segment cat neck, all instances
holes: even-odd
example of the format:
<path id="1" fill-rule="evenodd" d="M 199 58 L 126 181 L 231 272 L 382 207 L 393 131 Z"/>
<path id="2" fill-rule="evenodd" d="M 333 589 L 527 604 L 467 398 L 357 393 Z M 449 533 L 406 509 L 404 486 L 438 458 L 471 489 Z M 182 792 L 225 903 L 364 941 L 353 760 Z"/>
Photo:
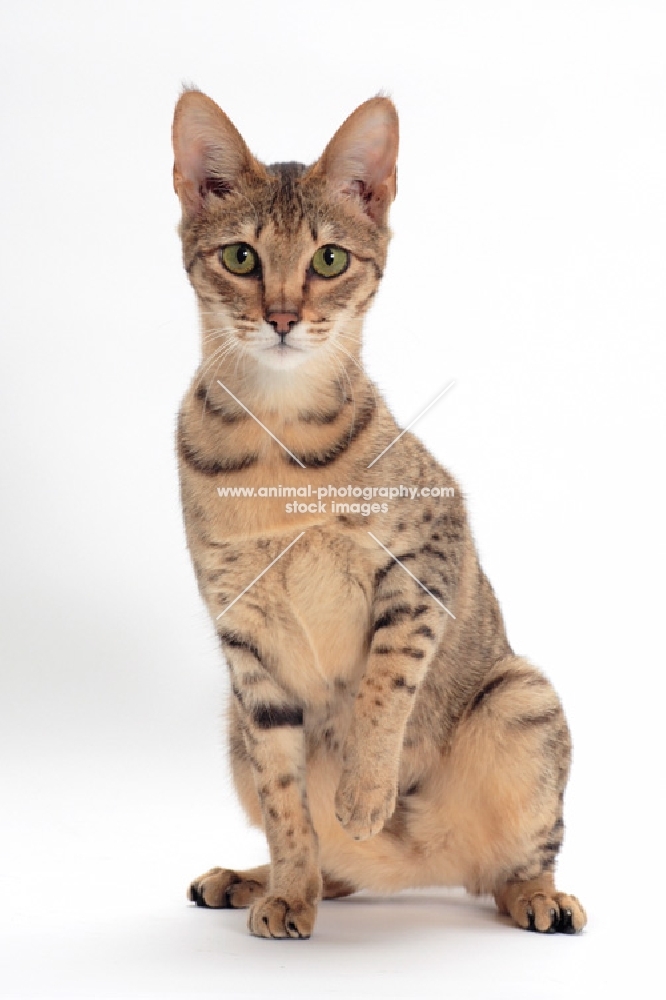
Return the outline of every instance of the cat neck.
<path id="1" fill-rule="evenodd" d="M 355 396 L 369 381 L 360 361 L 361 323 L 356 330 L 346 330 L 343 337 L 335 338 L 294 367 L 281 367 L 261 361 L 247 349 L 236 345 L 221 345 L 211 338 L 202 322 L 202 360 L 195 378 L 200 394 L 204 394 L 211 404 L 222 409 L 246 408 L 258 419 L 270 418 L 272 426 L 302 420 L 304 414 L 311 414 L 314 421 L 325 419 L 327 413 L 334 413 L 347 398 Z"/>

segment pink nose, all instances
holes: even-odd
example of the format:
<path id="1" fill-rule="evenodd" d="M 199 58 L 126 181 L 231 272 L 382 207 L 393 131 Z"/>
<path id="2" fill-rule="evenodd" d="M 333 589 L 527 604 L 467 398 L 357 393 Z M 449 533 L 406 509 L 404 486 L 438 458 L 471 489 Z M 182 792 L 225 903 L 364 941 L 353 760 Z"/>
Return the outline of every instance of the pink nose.
<path id="1" fill-rule="evenodd" d="M 268 323 L 273 326 L 274 330 L 279 334 L 284 335 L 288 334 L 293 326 L 298 322 L 299 318 L 297 314 L 293 312 L 270 312 L 266 318 Z"/>

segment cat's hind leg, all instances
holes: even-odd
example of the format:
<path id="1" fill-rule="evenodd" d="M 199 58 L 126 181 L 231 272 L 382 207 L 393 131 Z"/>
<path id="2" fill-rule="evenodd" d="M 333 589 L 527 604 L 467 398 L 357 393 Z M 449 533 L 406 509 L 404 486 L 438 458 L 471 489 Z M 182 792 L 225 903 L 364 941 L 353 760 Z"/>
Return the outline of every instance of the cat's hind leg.
<path id="1" fill-rule="evenodd" d="M 554 877 L 555 860 L 563 842 L 564 826 L 562 813 L 563 795 L 569 771 L 571 748 L 569 732 L 559 699 L 547 679 L 523 658 L 508 656 L 496 664 L 475 693 L 453 739 L 445 774 L 448 819 L 455 819 L 458 846 L 467 841 L 461 857 L 465 886 L 474 893 L 492 892 L 501 913 L 511 916 L 518 926 L 541 932 L 556 931 L 579 932 L 586 923 L 585 911 L 575 897 L 556 891 Z"/>

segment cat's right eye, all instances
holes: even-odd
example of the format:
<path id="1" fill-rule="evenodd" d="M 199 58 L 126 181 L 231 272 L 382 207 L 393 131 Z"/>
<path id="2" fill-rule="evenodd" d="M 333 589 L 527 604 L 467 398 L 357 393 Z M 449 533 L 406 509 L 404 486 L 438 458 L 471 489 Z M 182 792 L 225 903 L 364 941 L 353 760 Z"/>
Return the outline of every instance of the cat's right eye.
<path id="1" fill-rule="evenodd" d="M 221 248 L 218 252 L 219 259 L 222 264 L 227 270 L 236 275 L 247 276 L 255 273 L 258 269 L 258 257 L 254 250 L 247 243 L 236 243 Z"/>

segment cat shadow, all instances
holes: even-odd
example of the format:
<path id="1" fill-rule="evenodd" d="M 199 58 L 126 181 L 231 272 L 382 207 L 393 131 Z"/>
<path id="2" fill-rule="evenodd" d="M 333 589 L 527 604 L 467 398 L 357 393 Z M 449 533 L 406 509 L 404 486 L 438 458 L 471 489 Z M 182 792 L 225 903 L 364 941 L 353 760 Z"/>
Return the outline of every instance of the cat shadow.
<path id="1" fill-rule="evenodd" d="M 338 940 L 347 940 L 351 943 L 362 941 L 364 927 L 372 920 L 372 934 L 379 933 L 384 937 L 397 933 L 404 940 L 406 931 L 410 934 L 420 935 L 426 927 L 464 932 L 486 928 L 496 928 L 503 924 L 511 926 L 511 921 L 500 916 L 494 903 L 490 898 L 481 899 L 455 893 L 430 891 L 426 892 L 404 892 L 391 897 L 362 893 L 341 900 L 327 901 L 324 905 L 326 909 L 336 907 L 334 927 L 340 936 Z M 324 912 L 323 906 L 320 912 L 320 919 Z"/>

